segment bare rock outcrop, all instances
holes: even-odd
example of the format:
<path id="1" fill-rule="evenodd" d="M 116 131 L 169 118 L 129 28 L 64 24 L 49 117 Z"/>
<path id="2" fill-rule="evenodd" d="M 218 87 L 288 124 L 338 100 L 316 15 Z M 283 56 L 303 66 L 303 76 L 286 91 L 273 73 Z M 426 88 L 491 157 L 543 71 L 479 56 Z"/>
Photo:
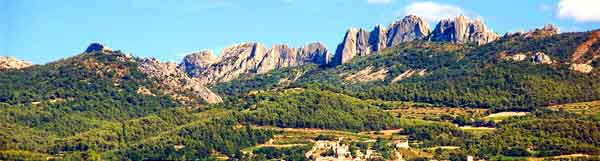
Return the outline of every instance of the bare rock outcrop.
<path id="1" fill-rule="evenodd" d="M 592 72 L 593 68 L 591 65 L 585 64 L 570 64 L 569 70 L 570 68 L 570 70 L 582 73 L 588 73 Z"/>
<path id="2" fill-rule="evenodd" d="M 552 24 L 547 24 L 542 28 L 538 28 L 526 33 L 524 33 L 524 37 L 529 38 L 534 38 L 534 39 L 546 37 L 555 35 L 560 34 L 560 30 L 559 28 Z"/>
<path id="3" fill-rule="evenodd" d="M 345 34 L 343 42 L 338 45 L 337 49 L 332 61 L 333 66 L 345 63 L 347 62 L 356 56 L 363 56 L 371 54 L 371 47 L 369 43 L 377 40 L 369 40 L 370 33 L 364 29 L 350 28 Z"/>
<path id="4" fill-rule="evenodd" d="M 374 70 L 372 66 L 370 66 L 357 72 L 353 74 L 346 75 L 344 78 L 346 81 L 361 82 L 367 82 L 376 81 L 378 80 L 383 81 L 385 78 L 388 71 L 384 68 L 382 68 L 378 70 Z"/>
<path id="5" fill-rule="evenodd" d="M 369 38 L 369 44 L 371 47 L 371 52 L 375 52 L 379 51 L 388 47 L 387 42 L 388 44 L 387 35 L 388 33 L 385 27 L 381 25 L 377 25 L 370 33 Z"/>
<path id="6" fill-rule="evenodd" d="M 147 58 L 143 59 L 136 59 L 140 71 L 145 74 L 151 78 L 157 79 L 159 83 L 155 84 L 167 94 L 173 95 L 176 99 L 186 101 L 195 101 L 182 95 L 178 95 L 177 93 L 182 93 L 186 91 L 190 90 L 202 98 L 209 103 L 218 103 L 222 102 L 221 97 L 217 95 L 204 86 L 198 80 L 190 78 L 186 73 L 179 69 L 175 63 L 160 63 L 157 59 L 153 58 Z M 141 90 L 140 92 L 148 93 Z"/>
<path id="7" fill-rule="evenodd" d="M 405 42 L 416 40 L 420 40 L 426 38 L 431 32 L 427 22 L 423 19 L 414 15 L 410 15 L 405 17 L 401 20 L 396 21 L 390 25 L 389 30 L 387 34 L 388 39 L 387 42 L 387 47 L 389 47 L 400 44 L 400 43 Z"/>
<path id="8" fill-rule="evenodd" d="M 28 67 L 32 65 L 32 63 L 25 61 L 16 59 L 16 58 L 4 56 L 0 56 L 0 69 L 20 69 Z"/>
<path id="9" fill-rule="evenodd" d="M 458 44 L 474 43 L 480 45 L 486 44 L 499 38 L 497 34 L 488 29 L 482 21 L 478 20 L 470 20 L 464 16 L 459 16 L 453 19 L 442 20 L 437 25 L 434 31 L 431 31 L 426 21 L 423 19 L 414 15 L 410 15 L 389 25 L 388 30 L 379 24 L 370 32 L 364 29 L 350 28 L 346 33 L 342 42 L 337 47 L 331 66 L 343 64 L 357 56 L 362 56 L 377 53 L 386 48 L 392 47 L 401 43 L 417 40 L 426 40 L 444 42 L 450 42 Z"/>
<path id="10" fill-rule="evenodd" d="M 410 77 L 416 73 L 416 71 L 411 69 L 407 70 L 397 76 L 393 79 L 392 80 L 391 82 L 394 83 L 405 79 Z"/>
<path id="11" fill-rule="evenodd" d="M 536 52 L 531 58 L 531 62 L 535 64 L 552 64 L 554 62 L 551 58 L 551 57 L 542 52 Z"/>
<path id="12" fill-rule="evenodd" d="M 198 72 L 201 71 L 205 70 L 212 64 L 216 63 L 218 60 L 217 58 L 213 56 L 212 52 L 208 50 L 203 50 L 198 52 L 189 54 L 184 57 L 182 62 L 179 66 L 180 70 L 188 72 L 188 74 L 193 75 Z"/>
<path id="13" fill-rule="evenodd" d="M 452 42 L 457 44 L 474 43 L 481 45 L 496 40 L 499 36 L 495 33 L 487 29 L 486 25 L 482 21 L 478 20 L 473 21 L 462 15 L 461 15 L 453 19 L 448 19 L 442 20 L 437 24 L 435 29 L 431 34 L 429 40 L 433 41 Z"/>
<path id="14" fill-rule="evenodd" d="M 331 62 L 332 56 L 322 43 L 317 42 L 308 44 L 300 48 L 292 48 L 286 45 L 282 44 L 273 45 L 270 49 L 259 43 L 248 42 L 231 46 L 224 49 L 218 58 L 209 58 L 202 56 L 203 60 L 211 60 L 209 61 L 199 61 L 202 63 L 186 63 L 185 59 L 180 65 L 180 69 L 184 69 L 191 77 L 196 78 L 203 84 L 212 84 L 222 82 L 227 82 L 231 80 L 236 79 L 246 74 L 262 74 L 277 69 L 302 65 L 310 63 L 321 65 L 325 65 Z"/>
<path id="15" fill-rule="evenodd" d="M 517 62 L 523 61 L 523 60 L 527 59 L 527 55 L 526 55 L 522 53 L 518 53 L 511 55 L 507 55 L 506 53 L 502 53 L 501 56 L 502 59 L 505 60 Z"/>
<path id="16" fill-rule="evenodd" d="M 256 73 L 262 74 L 270 71 L 274 69 L 278 69 L 288 67 L 296 66 L 300 64 L 298 60 L 298 49 L 294 48 L 291 48 L 286 45 L 282 44 L 278 44 L 272 46 L 264 56 L 260 62 L 256 67 Z"/>
<path id="17" fill-rule="evenodd" d="M 299 50 L 300 54 L 299 58 L 300 60 L 300 64 L 313 63 L 321 65 L 325 65 L 331 63 L 331 62 L 333 55 L 327 48 L 325 45 L 320 42 L 314 42 L 306 45 L 300 49 Z"/>
<path id="18" fill-rule="evenodd" d="M 594 44 L 599 44 L 600 42 L 600 30 L 596 30 L 596 31 L 591 32 L 587 39 L 582 43 L 577 46 L 575 50 L 571 55 L 570 60 L 573 63 L 577 63 L 590 64 L 595 60 L 599 58 L 600 58 L 600 48 L 593 48 Z"/>

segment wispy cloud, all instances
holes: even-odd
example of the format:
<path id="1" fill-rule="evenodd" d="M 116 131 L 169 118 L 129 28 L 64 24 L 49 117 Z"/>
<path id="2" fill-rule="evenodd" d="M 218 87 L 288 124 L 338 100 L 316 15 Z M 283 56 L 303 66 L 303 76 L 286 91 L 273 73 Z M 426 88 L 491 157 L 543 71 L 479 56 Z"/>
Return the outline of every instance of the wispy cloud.
<path id="1" fill-rule="evenodd" d="M 405 15 L 416 15 L 421 17 L 427 20 L 432 22 L 456 16 L 465 13 L 464 10 L 459 7 L 447 4 L 443 4 L 430 1 L 422 1 L 418 2 L 414 2 L 405 7 L 401 13 Z"/>
<path id="2" fill-rule="evenodd" d="M 367 3 L 370 4 L 387 4 L 392 3 L 392 0 L 367 0 Z"/>
<path id="3" fill-rule="evenodd" d="M 600 1 L 596 0 L 561 0 L 558 4 L 557 10 L 559 18 L 571 18 L 576 21 L 585 22 L 591 22 L 593 21 L 600 22 L 600 9 L 597 8 L 600 6 Z"/>

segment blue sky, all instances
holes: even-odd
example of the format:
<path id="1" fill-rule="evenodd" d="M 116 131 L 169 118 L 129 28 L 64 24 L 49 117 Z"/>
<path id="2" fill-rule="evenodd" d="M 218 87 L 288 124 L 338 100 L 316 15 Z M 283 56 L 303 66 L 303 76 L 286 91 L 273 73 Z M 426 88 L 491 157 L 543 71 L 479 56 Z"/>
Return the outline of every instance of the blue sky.
<path id="1" fill-rule="evenodd" d="M 528 30 L 549 23 L 555 23 L 564 31 L 585 31 L 600 28 L 599 12 L 592 6 L 600 6 L 599 0 L 461 0 L 433 1 L 415 0 L 171 0 L 36 0 L 0 0 L 0 56 L 11 56 L 37 63 L 45 63 L 81 53 L 91 42 L 100 41 L 113 48 L 132 53 L 136 56 L 153 57 L 166 61 L 179 61 L 184 54 L 202 49 L 211 49 L 217 52 L 228 45 L 248 41 L 262 42 L 268 46 L 277 43 L 286 43 L 295 47 L 314 41 L 324 42 L 331 50 L 341 41 L 347 28 L 352 27 L 361 27 L 370 29 L 377 24 L 386 25 L 410 12 L 416 12 L 427 18 L 432 29 L 437 19 L 455 14 L 464 14 L 470 17 L 483 19 L 488 27 L 501 34 L 509 31 Z"/>

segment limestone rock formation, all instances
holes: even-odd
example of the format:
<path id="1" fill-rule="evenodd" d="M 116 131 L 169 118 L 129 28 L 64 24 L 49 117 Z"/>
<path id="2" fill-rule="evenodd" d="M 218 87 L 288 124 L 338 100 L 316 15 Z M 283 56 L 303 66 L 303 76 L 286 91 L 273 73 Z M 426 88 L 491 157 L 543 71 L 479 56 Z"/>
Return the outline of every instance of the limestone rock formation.
<path id="1" fill-rule="evenodd" d="M 377 25 L 370 33 L 369 38 L 369 44 L 371 47 L 371 52 L 375 52 L 379 51 L 388 47 L 387 33 L 388 33 L 385 27 L 381 25 Z"/>
<path id="2" fill-rule="evenodd" d="M 226 82 L 240 77 L 246 74 L 259 74 L 266 73 L 272 70 L 303 65 L 308 63 L 312 63 L 320 65 L 326 65 L 331 61 L 332 57 L 324 45 L 318 42 L 308 44 L 301 48 L 292 48 L 282 44 L 273 45 L 270 49 L 259 43 L 249 42 L 231 46 L 224 49 L 219 58 L 215 59 L 209 58 L 202 56 L 202 60 L 211 60 L 209 61 L 201 61 L 201 63 L 186 63 L 186 60 L 180 64 L 180 69 L 184 69 L 191 76 L 198 79 L 203 84 L 212 84 L 220 82 Z"/>
<path id="3" fill-rule="evenodd" d="M 274 69 L 278 69 L 280 68 L 296 66 L 300 64 L 298 60 L 298 49 L 288 47 L 287 45 L 282 44 L 278 44 L 269 49 L 268 51 L 256 67 L 256 73 L 262 74 L 270 71 Z"/>
<path id="4" fill-rule="evenodd" d="M 350 28 L 346 33 L 343 42 L 336 47 L 336 52 L 332 61 L 333 65 L 339 65 L 344 63 L 350 60 L 355 56 L 359 54 L 358 51 L 357 47 L 358 41 L 358 32 L 359 30 L 355 28 Z"/>
<path id="5" fill-rule="evenodd" d="M 406 42 L 417 40 L 427 40 L 445 42 L 450 42 L 458 44 L 473 43 L 480 45 L 496 40 L 499 36 L 495 33 L 487 29 L 481 20 L 470 20 L 463 16 L 459 16 L 454 19 L 449 19 L 440 21 L 432 33 L 426 21 L 421 18 L 414 15 L 410 15 L 389 25 L 389 28 L 387 29 L 380 25 L 376 26 L 373 30 L 369 32 L 364 29 L 350 28 L 346 33 L 342 42 L 337 46 L 335 54 L 332 61 L 331 66 L 343 64 L 347 62 L 356 56 L 363 56 L 378 52 L 384 49 Z"/>
<path id="6" fill-rule="evenodd" d="M 515 62 L 519 62 L 525 60 L 527 57 L 528 56 L 522 53 L 517 53 L 513 55 L 509 55 L 507 56 L 506 54 L 502 55 L 502 59 L 505 60 L 513 61 Z"/>
<path id="7" fill-rule="evenodd" d="M 344 75 L 344 80 L 348 81 L 357 82 L 365 82 L 378 81 L 376 80 L 382 81 L 384 80 L 388 71 L 384 68 L 377 70 L 372 68 L 374 67 L 370 66 L 353 74 L 350 74 Z"/>
<path id="8" fill-rule="evenodd" d="M 461 15 L 453 19 L 448 19 L 442 20 L 437 24 L 435 29 L 431 34 L 429 40 L 434 41 L 452 42 L 457 44 L 474 43 L 481 45 L 496 40 L 499 36 L 495 33 L 487 29 L 487 28 L 482 21 L 478 20 L 473 21 L 464 16 Z"/>
<path id="9" fill-rule="evenodd" d="M 188 72 L 188 74 L 192 75 L 196 75 L 194 74 L 199 71 L 205 70 L 212 64 L 218 61 L 218 59 L 217 58 L 213 56 L 212 52 L 208 50 L 203 50 L 198 52 L 189 54 L 184 57 L 182 62 L 179 66 L 180 70 Z"/>
<path id="10" fill-rule="evenodd" d="M 175 63 L 160 63 L 157 59 L 153 58 L 146 58 L 144 59 L 136 59 L 140 71 L 145 74 L 151 78 L 157 79 L 159 83 L 155 84 L 155 86 L 159 86 L 165 93 L 173 95 L 176 99 L 180 100 L 189 101 L 195 101 L 180 95 L 177 95 L 177 93 L 186 92 L 184 91 L 190 90 L 204 99 L 207 103 L 218 103 L 222 102 L 222 98 L 217 95 L 204 86 L 198 80 L 190 78 L 186 73 L 179 69 Z"/>
<path id="11" fill-rule="evenodd" d="M 551 57 L 542 52 L 536 52 L 531 58 L 532 63 L 537 64 L 552 64 L 554 62 L 551 58 Z"/>
<path id="12" fill-rule="evenodd" d="M 600 48 L 596 47 L 597 48 L 594 48 L 594 44 L 596 44 L 600 43 L 600 30 L 596 30 L 596 31 L 591 32 L 587 39 L 576 47 L 574 52 L 572 53 L 570 57 L 570 61 L 573 63 L 577 63 L 590 64 L 594 61 L 598 59 L 600 59 Z"/>
<path id="13" fill-rule="evenodd" d="M 313 42 L 315 43 L 310 43 L 299 49 L 300 55 L 299 59 L 301 64 L 305 64 L 308 62 L 310 62 L 321 65 L 325 65 L 330 63 L 333 56 L 328 50 L 325 45 L 319 42 Z"/>
<path id="14" fill-rule="evenodd" d="M 358 28 L 352 28 L 348 29 L 342 42 L 337 46 L 336 50 L 332 55 L 322 43 L 312 43 L 300 48 L 292 48 L 285 45 L 275 45 L 271 48 L 267 48 L 261 44 L 252 42 L 235 45 L 224 49 L 218 58 L 211 57 L 210 52 L 205 51 L 186 56 L 183 61 L 179 66 L 180 70 L 185 70 L 190 76 L 199 79 L 202 84 L 211 84 L 230 81 L 246 74 L 259 74 L 266 73 L 272 70 L 277 69 L 302 65 L 309 63 L 314 63 L 320 65 L 336 66 L 347 62 L 357 56 L 363 56 L 378 53 L 382 50 L 401 43 L 416 40 L 446 41 L 460 44 L 467 43 L 485 44 L 498 38 L 497 34 L 490 32 L 481 21 L 472 21 L 463 16 L 459 16 L 453 20 L 443 20 L 437 25 L 436 30 L 432 33 L 427 23 L 423 19 L 413 15 L 409 15 L 391 24 L 388 29 L 381 25 L 376 26 L 373 30 L 369 31 Z"/>
<path id="15" fill-rule="evenodd" d="M 421 18 L 414 15 L 409 15 L 402 19 L 403 20 L 396 21 L 390 25 L 389 30 L 387 34 L 388 39 L 387 42 L 387 46 L 389 47 L 400 44 L 400 43 L 405 42 L 416 40 L 420 40 L 426 38 L 431 33 L 430 29 L 426 21 Z"/>
<path id="16" fill-rule="evenodd" d="M 590 73 L 593 69 L 594 68 L 590 65 L 586 64 L 571 64 L 569 68 L 570 70 L 583 73 Z"/>
<path id="17" fill-rule="evenodd" d="M 230 80 L 234 79 L 243 74 L 248 73 L 256 73 L 258 66 L 266 55 L 267 49 L 263 44 L 257 43 L 248 42 L 231 46 L 224 49 L 221 53 L 218 62 L 210 65 L 206 70 L 200 71 L 195 75 L 192 76 L 199 79 L 203 84 L 208 84 L 220 82 L 226 82 Z"/>
<path id="18" fill-rule="evenodd" d="M 552 24 L 548 24 L 541 28 L 535 29 L 532 31 L 524 34 L 524 37 L 531 38 L 541 38 L 550 36 L 560 34 L 560 29 L 554 25 Z"/>
<path id="19" fill-rule="evenodd" d="M 12 57 L 0 56 L 0 69 L 20 69 L 28 67 L 32 65 L 32 63 L 25 61 L 19 60 L 15 58 Z"/>

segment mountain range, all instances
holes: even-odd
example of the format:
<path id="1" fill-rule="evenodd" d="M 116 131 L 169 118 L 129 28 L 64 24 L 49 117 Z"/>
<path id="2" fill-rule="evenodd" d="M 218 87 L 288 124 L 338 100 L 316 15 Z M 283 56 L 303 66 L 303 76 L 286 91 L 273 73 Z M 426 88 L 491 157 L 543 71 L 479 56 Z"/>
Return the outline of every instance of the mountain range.
<path id="1" fill-rule="evenodd" d="M 204 50 L 186 55 L 180 63 L 162 62 L 154 58 L 141 58 L 99 43 L 92 43 L 80 54 L 45 64 L 38 65 L 8 57 L 0 57 L 0 117 L 0 140 L 0 160 L 307 160 L 329 156 L 367 159 L 366 154 L 373 154 L 373 158 L 418 160 L 435 159 L 465 160 L 470 154 L 480 159 L 502 160 L 506 157 L 551 157 L 569 154 L 600 155 L 600 111 L 595 101 L 600 99 L 600 30 L 562 33 L 552 24 L 526 32 L 497 34 L 480 21 L 463 16 L 442 20 L 433 29 L 419 16 L 409 15 L 386 26 L 376 25 L 372 30 L 349 28 L 334 52 L 318 41 L 296 48 L 278 43 L 269 47 L 257 42 L 240 43 L 227 47 L 216 56 L 212 51 Z"/>
<path id="2" fill-rule="evenodd" d="M 223 100 L 205 87 L 234 80 L 249 74 L 264 74 L 274 70 L 311 64 L 327 67 L 335 67 L 346 63 L 356 57 L 360 57 L 379 54 L 383 51 L 403 43 L 415 41 L 446 42 L 459 45 L 464 44 L 471 44 L 482 47 L 486 44 L 501 39 L 509 39 L 513 37 L 542 38 L 560 34 L 560 30 L 552 25 L 547 25 L 542 28 L 525 33 L 507 33 L 503 37 L 492 31 L 480 20 L 473 20 L 461 15 L 454 18 L 441 20 L 432 31 L 424 19 L 414 15 L 409 15 L 390 24 L 387 28 L 382 25 L 377 25 L 371 30 L 352 28 L 348 29 L 343 40 L 337 47 L 335 51 L 331 51 L 323 44 L 319 42 L 313 42 L 299 48 L 293 48 L 283 44 L 276 44 L 269 48 L 259 42 L 248 42 L 226 47 L 216 58 L 211 51 L 205 50 L 187 55 L 183 58 L 182 62 L 177 65 L 173 63 L 162 63 L 153 58 L 145 59 L 136 59 L 143 71 L 153 77 L 158 77 L 169 81 L 166 85 L 173 89 L 181 88 L 186 89 L 192 89 L 206 101 L 210 103 L 219 103 Z M 569 67 L 576 71 L 588 73 L 594 69 L 591 64 L 598 58 L 598 52 L 594 50 L 598 35 L 592 35 L 587 41 L 578 46 L 570 61 L 564 63 L 574 63 Z M 31 63 L 20 61 L 13 58 L 3 57 L 2 62 L 2 68 L 19 68 L 28 67 Z M 113 52 L 111 49 L 99 43 L 93 43 L 87 48 L 86 53 L 97 52 Z M 504 52 L 503 59 L 522 61 L 528 56 L 521 53 L 508 53 Z M 531 58 L 541 63 L 551 64 L 548 56 L 543 53 L 537 53 Z M 409 72 L 396 78 L 395 82 L 413 73 Z M 579 60 L 587 55 L 593 55 L 584 60 Z M 422 73 L 427 69 L 423 69 Z"/>

